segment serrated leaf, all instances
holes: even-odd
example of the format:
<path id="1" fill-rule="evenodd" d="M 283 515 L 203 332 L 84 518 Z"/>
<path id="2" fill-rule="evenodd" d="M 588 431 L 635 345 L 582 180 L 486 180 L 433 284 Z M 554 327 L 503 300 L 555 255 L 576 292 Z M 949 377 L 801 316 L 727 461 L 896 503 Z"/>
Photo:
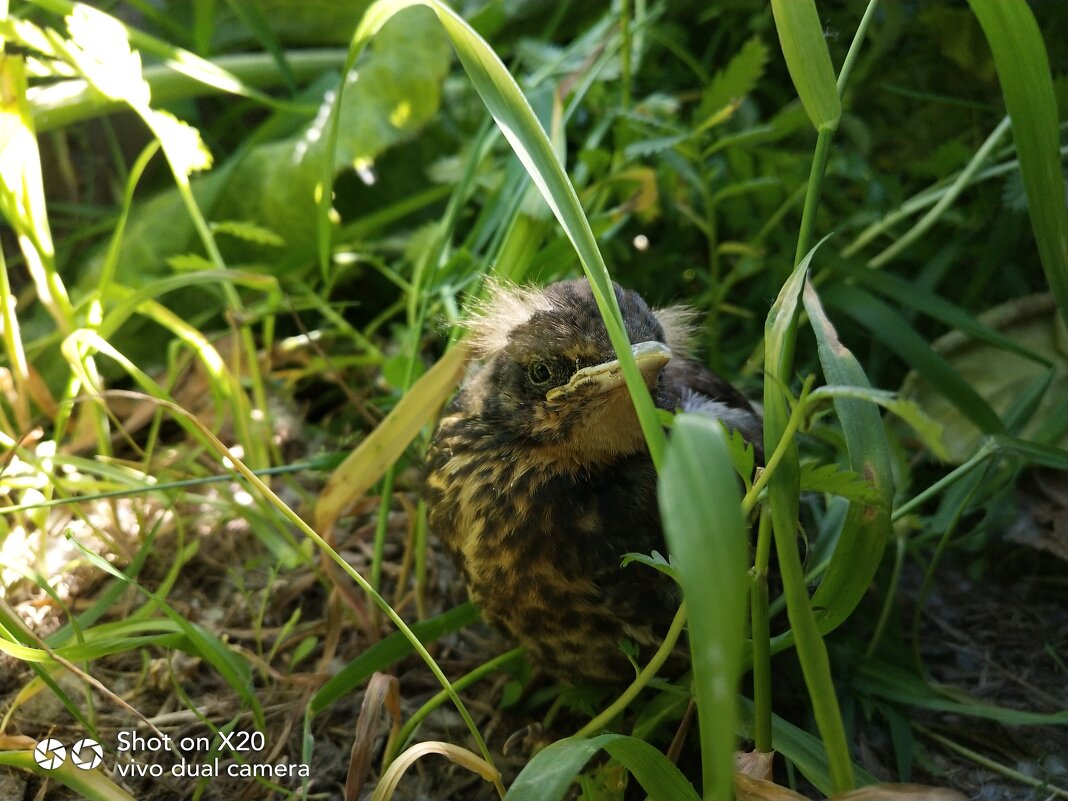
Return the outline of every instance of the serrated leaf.
<path id="1" fill-rule="evenodd" d="M 227 220 L 211 223 L 212 230 L 216 233 L 227 234 L 251 243 L 275 247 L 283 247 L 286 241 L 274 231 L 249 221 Z"/>
<path id="2" fill-rule="evenodd" d="M 747 490 L 751 487 L 755 465 L 755 450 L 752 443 L 747 441 L 737 429 L 728 430 L 728 437 L 726 442 L 730 458 L 735 470 L 741 478 Z"/>
<path id="3" fill-rule="evenodd" d="M 697 113 L 697 121 L 699 122 L 715 114 L 733 102 L 750 93 L 763 75 L 769 56 L 769 49 L 758 36 L 749 39 L 723 69 L 717 71 L 709 85 L 704 92 Z"/>
<path id="4" fill-rule="evenodd" d="M 186 253 L 173 256 L 165 261 L 174 270 L 180 272 L 209 271 L 214 270 L 215 266 L 207 259 L 200 255 L 192 253 Z"/>
<path id="5" fill-rule="evenodd" d="M 69 56 L 91 85 L 108 98 L 125 101 L 134 106 L 147 106 L 150 99 L 150 90 L 142 75 L 140 53 L 131 50 L 127 32 L 122 23 L 110 15 L 79 3 L 66 19 L 70 39 Z"/>
<path id="6" fill-rule="evenodd" d="M 878 490 L 861 476 L 853 471 L 840 468 L 837 464 L 818 465 L 809 461 L 801 465 L 801 491 L 818 492 L 836 495 L 852 501 L 871 504 L 877 502 L 880 496 Z"/>
<path id="7" fill-rule="evenodd" d="M 678 581 L 678 574 L 676 570 L 664 556 L 658 551 L 654 550 L 651 554 L 646 554 L 630 552 L 624 554 L 621 561 L 621 567 L 626 567 L 632 563 L 638 563 L 653 568 Z"/>

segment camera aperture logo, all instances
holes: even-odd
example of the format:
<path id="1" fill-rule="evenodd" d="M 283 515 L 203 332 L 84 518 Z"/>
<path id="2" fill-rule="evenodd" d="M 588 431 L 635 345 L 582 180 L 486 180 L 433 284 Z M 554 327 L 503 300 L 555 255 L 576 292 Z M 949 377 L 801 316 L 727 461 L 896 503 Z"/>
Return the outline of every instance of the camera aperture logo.
<path id="1" fill-rule="evenodd" d="M 119 777 L 137 778 L 170 776 L 181 778 L 215 777 L 284 779 L 289 777 L 304 778 L 311 776 L 309 765 L 301 763 L 259 764 L 252 760 L 267 747 L 263 732 L 253 731 L 219 732 L 213 736 L 184 736 L 176 739 L 167 734 L 146 737 L 135 730 L 122 730 L 117 734 L 116 751 L 127 758 L 116 759 L 114 770 Z M 45 770 L 58 770 L 68 759 L 74 767 L 89 771 L 98 767 L 104 762 L 104 746 L 92 738 L 80 739 L 69 748 L 56 738 L 47 738 L 36 743 L 33 759 Z M 166 754 L 177 756 L 169 766 L 157 761 L 141 761 L 134 756 Z M 225 759 L 224 754 L 233 755 L 234 760 Z"/>
<path id="2" fill-rule="evenodd" d="M 75 743 L 69 751 L 70 761 L 74 766 L 83 770 L 91 770 L 97 767 L 102 763 L 104 753 L 102 745 L 92 738 L 83 738 Z M 52 738 L 47 738 L 35 744 L 34 753 L 34 759 L 40 767 L 46 770 L 55 770 L 61 767 L 67 759 L 68 751 L 65 745 L 59 740 Z"/>

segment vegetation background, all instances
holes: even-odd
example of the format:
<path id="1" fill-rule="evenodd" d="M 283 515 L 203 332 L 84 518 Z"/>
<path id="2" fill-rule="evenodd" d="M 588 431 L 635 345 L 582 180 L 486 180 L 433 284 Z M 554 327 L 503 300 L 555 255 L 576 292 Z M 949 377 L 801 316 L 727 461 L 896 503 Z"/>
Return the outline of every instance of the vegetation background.
<path id="1" fill-rule="evenodd" d="M 0 796 L 9 798 L 478 798 L 747 798 L 848 797 L 853 787 L 882 782 L 879 798 L 944 797 L 887 784 L 918 780 L 984 799 L 1068 797 L 1068 495 L 1068 336 L 1068 246 L 1063 169 L 1068 98 L 1068 16 L 1058 0 L 942 2 L 463 2 L 402 11 L 403 2 L 256 0 L 128 0 L 83 4 L 0 1 L 0 169 L 3 361 L 0 365 L 1 657 Z M 673 570 L 685 591 L 689 629 L 698 680 L 664 683 L 643 672 L 622 700 L 603 688 L 567 688 L 532 674 L 520 651 L 478 622 L 455 573 L 427 533 L 419 496 L 421 458 L 436 412 L 463 373 L 461 310 L 487 273 L 538 284 L 587 271 L 613 327 L 604 263 L 613 279 L 660 305 L 683 300 L 703 313 L 699 347 L 708 364 L 765 403 L 768 470 L 751 484 L 752 453 L 699 420 L 676 418 L 686 436 L 663 443 L 662 420 L 636 395 L 657 464 L 674 568 L 658 555 L 639 555 L 625 570 Z M 310 778 L 131 778 L 116 766 L 213 759 L 310 766 Z M 44 771 L 31 758 L 35 741 L 95 736 L 108 751 L 101 769 Z M 209 753 L 116 753 L 117 731 L 212 737 Z M 732 780 L 731 753 L 778 751 L 772 773 Z M 222 734 L 263 731 L 263 751 L 227 752 Z M 763 581 L 774 541 L 780 579 Z"/>

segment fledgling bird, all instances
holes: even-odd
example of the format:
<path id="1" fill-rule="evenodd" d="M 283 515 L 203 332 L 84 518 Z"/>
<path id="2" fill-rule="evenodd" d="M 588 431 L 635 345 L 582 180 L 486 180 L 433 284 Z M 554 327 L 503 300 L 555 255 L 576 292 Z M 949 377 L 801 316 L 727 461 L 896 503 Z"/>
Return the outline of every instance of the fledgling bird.
<path id="1" fill-rule="evenodd" d="M 587 280 L 578 278 L 540 288 L 495 284 L 467 321 L 470 341 L 480 362 L 444 413 L 430 445 L 425 486 L 429 524 L 462 570 L 471 596 L 489 621 L 511 633 L 526 648 L 533 662 L 562 679 L 618 683 L 634 674 L 620 643 L 629 639 L 648 657 L 660 642 L 678 606 L 677 588 L 667 576 L 640 566 L 620 567 L 623 553 L 666 551 L 657 502 L 657 478 L 626 384 Z M 659 409 L 696 411 L 715 416 L 760 448 L 761 421 L 748 402 L 733 386 L 688 357 L 692 312 L 680 306 L 652 310 L 637 293 L 614 286 L 634 357 Z"/>

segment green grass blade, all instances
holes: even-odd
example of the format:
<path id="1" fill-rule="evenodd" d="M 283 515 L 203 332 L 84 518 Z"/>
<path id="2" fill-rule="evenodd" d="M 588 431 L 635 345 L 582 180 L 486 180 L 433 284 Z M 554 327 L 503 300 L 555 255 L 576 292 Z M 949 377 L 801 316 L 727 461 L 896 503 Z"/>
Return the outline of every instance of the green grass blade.
<path id="1" fill-rule="evenodd" d="M 251 669 L 247 661 L 235 651 L 228 647 L 216 636 L 197 624 L 191 622 L 170 607 L 164 600 L 145 588 L 101 557 L 89 550 L 74 537 L 69 537 L 71 541 L 91 564 L 106 573 L 136 588 L 141 594 L 155 602 L 160 610 L 171 620 L 189 641 L 199 656 L 212 665 L 252 712 L 257 725 L 263 726 L 263 714 L 261 705 L 253 690 Z"/>
<path id="2" fill-rule="evenodd" d="M 811 782 L 821 793 L 829 796 L 832 792 L 832 784 L 826 751 L 818 738 L 778 716 L 772 715 L 772 726 L 774 749 L 793 763 L 807 780 Z M 739 702 L 741 721 L 740 735 L 750 737 L 754 724 L 755 704 L 744 696 Z M 878 779 L 854 763 L 852 769 L 855 782 L 858 786 L 875 784 Z"/>
<path id="3" fill-rule="evenodd" d="M 856 287 L 842 285 L 830 288 L 823 293 L 823 299 L 828 305 L 845 313 L 870 331 L 872 335 L 900 357 L 921 375 L 985 433 L 1005 433 L 1004 424 L 985 400 L 960 375 L 946 360 L 934 351 L 897 311 L 868 293 Z"/>
<path id="4" fill-rule="evenodd" d="M 890 516 L 893 494 L 890 452 L 879 412 L 873 403 L 845 397 L 835 399 L 834 405 L 848 448 L 850 469 L 867 479 L 878 490 L 879 502 L 875 504 L 852 502 L 836 548 L 824 578 L 812 599 L 813 606 L 822 609 L 821 629 L 825 632 L 838 625 L 850 615 L 867 591 L 880 563 L 890 531 Z M 803 296 L 804 305 L 817 340 L 819 357 L 826 380 L 830 384 L 870 388 L 866 375 L 853 354 L 843 345 L 811 284 L 807 284 Z"/>
<path id="5" fill-rule="evenodd" d="M 1068 709 L 1050 713 L 1042 713 L 1013 709 L 986 703 L 968 696 L 954 687 L 952 696 L 927 683 L 914 673 L 883 660 L 868 659 L 857 661 L 854 679 L 857 687 L 865 692 L 908 706 L 998 721 L 1005 725 L 1040 725 L 1061 726 L 1068 725 Z"/>
<path id="6" fill-rule="evenodd" d="M 814 0 L 772 0 L 771 4 L 783 54 L 799 97 L 814 127 L 818 130 L 835 130 L 841 115 L 841 106 L 833 67 Z"/>
<path id="7" fill-rule="evenodd" d="M 1045 366 L 1052 366 L 1052 362 L 1044 356 L 977 319 L 957 304 L 910 281 L 886 272 L 859 268 L 843 262 L 834 266 L 835 271 L 873 290 L 898 306 L 914 309 L 944 324 L 949 328 L 959 330 L 973 338 Z"/>
<path id="8" fill-rule="evenodd" d="M 326 683 L 313 695 L 308 708 L 313 713 L 318 713 L 338 699 L 352 691 L 377 671 L 382 670 L 412 652 L 413 646 L 402 632 L 393 632 L 351 661 Z M 479 619 L 479 612 L 472 602 L 468 602 L 428 620 L 411 624 L 411 630 L 423 643 L 429 643 L 447 634 L 472 624 Z"/>
<path id="9" fill-rule="evenodd" d="M 809 598 L 796 542 L 800 491 L 800 465 L 796 442 L 790 440 L 767 483 L 774 539 L 779 561 L 789 621 L 819 730 L 828 754 L 833 788 L 837 792 L 853 789 L 853 777 L 848 748 L 826 649 Z M 765 328 L 765 391 L 764 444 L 767 452 L 775 453 L 784 439 L 790 419 L 788 388 L 791 378 L 800 296 L 814 248 L 802 260 L 783 286 L 768 316 Z"/>
<path id="10" fill-rule="evenodd" d="M 1059 150 L 1058 112 L 1047 52 L 1035 18 L 1027 3 L 998 0 L 969 0 L 969 4 L 978 19 L 992 51 L 995 66 L 1010 119 L 1031 220 L 1042 264 L 1062 318 L 1068 326 L 1068 221 L 1063 174 Z"/>
<path id="11" fill-rule="evenodd" d="M 721 423 L 692 413 L 677 416 L 661 476 L 658 494 L 668 547 L 682 586 L 689 613 L 689 637 L 694 675 L 706 798 L 728 798 L 731 792 L 737 715 L 737 688 L 742 665 L 748 580 L 746 526 L 740 509 L 741 497 Z"/>
<path id="12" fill-rule="evenodd" d="M 599 750 L 604 749 L 631 772 L 651 798 L 675 801 L 699 801 L 700 797 L 675 765 L 651 745 L 640 739 L 620 734 L 605 734 L 589 739 L 569 738 L 555 742 L 541 751 L 531 759 L 516 778 L 503 801 L 558 801 L 564 797 L 575 778 L 585 765 Z"/>
<path id="13" fill-rule="evenodd" d="M 0 765 L 15 767 L 39 775 L 42 779 L 55 781 L 67 787 L 88 801 L 134 801 L 134 798 L 104 775 L 102 770 L 87 770 L 76 766 L 68 760 L 55 770 L 46 770 L 35 762 L 33 749 L 25 751 L 0 751 Z"/>
<path id="14" fill-rule="evenodd" d="M 353 38 L 345 72 L 350 70 L 369 39 L 399 11 L 419 4 L 433 11 L 445 29 L 473 85 L 573 245 L 586 274 L 620 363 L 655 465 L 661 465 L 666 442 L 653 402 L 634 361 L 608 271 L 578 197 L 549 139 L 511 74 L 486 42 L 457 14 L 438 0 L 380 0 L 367 10 Z M 333 180 L 333 154 L 337 143 L 342 86 L 338 91 L 328 128 L 328 145 L 324 162 L 319 220 L 319 245 L 321 270 L 326 274 L 330 256 L 330 227 L 329 214 Z"/>

